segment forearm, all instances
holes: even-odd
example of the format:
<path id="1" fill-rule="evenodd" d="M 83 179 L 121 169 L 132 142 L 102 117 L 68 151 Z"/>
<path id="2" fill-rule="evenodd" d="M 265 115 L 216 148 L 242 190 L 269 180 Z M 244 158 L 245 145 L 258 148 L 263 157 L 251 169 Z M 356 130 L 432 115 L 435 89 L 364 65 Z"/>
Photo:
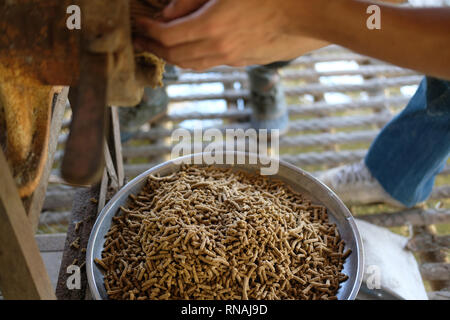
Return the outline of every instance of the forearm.
<path id="1" fill-rule="evenodd" d="M 405 67 L 417 70 L 426 74 L 450 80 L 450 8 L 407 8 L 375 3 L 381 7 L 381 30 L 369 30 L 366 26 L 368 15 L 366 11 L 368 6 L 374 2 L 351 0 L 315 0 L 313 1 L 302 1 L 302 5 L 298 8 L 300 17 L 297 16 L 296 25 L 291 28 L 300 34 L 338 44 L 358 52 Z"/>

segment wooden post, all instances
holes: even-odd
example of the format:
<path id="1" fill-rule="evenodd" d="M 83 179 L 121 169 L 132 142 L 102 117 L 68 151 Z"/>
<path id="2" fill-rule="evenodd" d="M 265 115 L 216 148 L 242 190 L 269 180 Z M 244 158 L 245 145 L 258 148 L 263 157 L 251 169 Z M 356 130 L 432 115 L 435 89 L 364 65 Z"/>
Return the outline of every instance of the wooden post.
<path id="1" fill-rule="evenodd" d="M 91 298 L 88 286 L 85 266 L 86 254 L 85 250 L 87 247 L 89 237 L 98 214 L 107 202 L 125 183 L 122 154 L 122 148 L 120 138 L 120 131 L 119 120 L 116 107 L 107 113 L 112 117 L 112 125 L 106 140 L 104 151 L 106 162 L 101 183 L 88 189 L 81 190 L 76 193 L 72 207 L 71 220 L 68 230 L 63 257 L 62 259 L 56 291 L 57 299 L 64 300 L 90 300 Z M 81 289 L 68 290 L 66 283 L 69 276 L 66 269 L 72 265 L 78 265 L 81 270 Z"/>
<path id="2" fill-rule="evenodd" d="M 14 180 L 3 152 L 0 148 L 0 176 L 1 178 L 0 189 L 0 285 L 3 296 L 7 299 L 56 299 L 51 283 L 34 237 L 34 232 L 21 200 Z"/>
<path id="3" fill-rule="evenodd" d="M 420 261 L 423 265 L 433 263 L 447 264 L 449 261 L 446 250 L 440 250 L 438 249 L 429 251 L 419 252 Z M 435 279 L 425 275 L 424 278 L 428 279 L 431 287 L 433 291 L 450 290 L 450 279 L 446 278 L 439 278 Z M 414 236 L 427 237 L 432 237 L 436 235 L 436 229 L 434 225 L 428 226 L 419 226 L 413 227 Z M 423 271 L 423 269 L 420 270 Z"/>
<path id="4" fill-rule="evenodd" d="M 118 112 L 118 107 L 111 107 L 112 126 L 115 154 L 115 158 L 117 165 L 117 171 L 119 187 L 120 189 L 124 185 L 125 179 L 124 167 L 123 162 L 122 149 L 120 129 L 120 124 Z"/>
<path id="5" fill-rule="evenodd" d="M 55 155 L 58 143 L 58 139 L 62 125 L 68 96 L 69 88 L 65 87 L 57 96 L 53 109 L 51 122 L 47 160 L 46 161 L 43 173 L 41 179 L 37 188 L 32 195 L 24 201 L 24 204 L 34 232 L 37 231 L 39 223 L 39 218 L 45 199 L 49 179 L 52 169 Z"/>
<path id="6" fill-rule="evenodd" d="M 59 300 L 83 300 L 88 286 L 85 268 L 80 267 L 84 264 L 86 254 L 83 249 L 86 249 L 90 233 L 96 219 L 97 213 L 97 204 L 90 199 L 98 199 L 99 193 L 99 186 L 88 189 L 83 189 L 78 191 L 75 196 L 72 210 L 71 219 L 68 229 L 65 245 L 64 252 L 61 263 L 57 285 L 56 294 Z M 81 289 L 68 290 L 67 283 L 68 278 L 71 274 L 67 272 L 67 268 L 72 265 L 79 265 L 81 270 L 80 277 Z M 76 246 L 72 243 L 77 243 Z"/>

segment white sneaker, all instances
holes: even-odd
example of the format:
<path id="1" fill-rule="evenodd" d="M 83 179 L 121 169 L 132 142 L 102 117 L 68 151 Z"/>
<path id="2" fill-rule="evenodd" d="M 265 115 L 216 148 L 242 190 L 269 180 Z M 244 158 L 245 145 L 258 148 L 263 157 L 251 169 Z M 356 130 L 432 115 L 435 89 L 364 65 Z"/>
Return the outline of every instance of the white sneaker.
<path id="1" fill-rule="evenodd" d="M 316 177 L 333 190 L 341 199 L 345 204 L 361 204 L 384 203 L 392 205 L 401 208 L 406 208 L 403 204 L 393 198 L 387 193 L 376 179 L 372 175 L 366 166 L 363 160 L 356 163 L 339 167 L 318 173 Z"/>

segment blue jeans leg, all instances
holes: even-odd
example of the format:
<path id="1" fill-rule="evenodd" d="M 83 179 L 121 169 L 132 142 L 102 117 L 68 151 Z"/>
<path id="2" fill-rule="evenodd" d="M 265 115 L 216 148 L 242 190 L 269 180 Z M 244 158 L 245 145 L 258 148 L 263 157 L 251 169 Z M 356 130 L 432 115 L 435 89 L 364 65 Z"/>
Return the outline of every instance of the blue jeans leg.
<path id="1" fill-rule="evenodd" d="M 426 200 L 430 196 L 436 176 L 444 167 L 450 152 L 450 82 L 428 77 L 421 82 L 417 91 L 405 109 L 389 123 L 385 126 L 373 143 L 365 159 L 366 164 L 372 174 L 392 197 L 409 207 Z"/>

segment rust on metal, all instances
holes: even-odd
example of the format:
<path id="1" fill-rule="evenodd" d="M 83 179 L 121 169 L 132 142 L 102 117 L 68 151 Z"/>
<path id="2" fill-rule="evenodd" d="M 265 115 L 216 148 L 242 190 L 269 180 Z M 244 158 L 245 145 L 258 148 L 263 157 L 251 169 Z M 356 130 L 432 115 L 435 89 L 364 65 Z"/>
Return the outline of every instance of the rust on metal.
<path id="1" fill-rule="evenodd" d="M 63 178 L 74 184 L 89 184 L 97 182 L 101 175 L 103 164 L 102 155 L 105 124 L 105 107 L 110 105 L 125 106 L 134 106 L 141 100 L 144 86 L 160 85 L 164 64 L 159 58 L 145 52 L 146 59 L 136 56 L 132 43 L 132 18 L 135 13 L 135 0 L 110 0 L 106 1 L 76 0 L 0 0 L 0 96 L 0 144 L 6 152 L 22 197 L 29 196 L 37 185 L 45 162 L 53 94 L 61 86 L 73 86 L 72 95 L 73 120 L 63 165 Z M 70 5 L 79 5 L 82 15 L 82 30 L 70 30 L 66 27 L 67 9 Z M 167 1 L 147 2 L 146 14 L 155 14 L 162 9 Z"/>

